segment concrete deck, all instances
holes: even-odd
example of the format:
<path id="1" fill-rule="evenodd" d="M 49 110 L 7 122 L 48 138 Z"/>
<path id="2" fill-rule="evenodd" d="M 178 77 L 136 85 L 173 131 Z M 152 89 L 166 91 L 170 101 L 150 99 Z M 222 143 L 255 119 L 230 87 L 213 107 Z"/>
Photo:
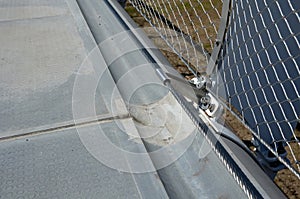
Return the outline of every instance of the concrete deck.
<path id="1" fill-rule="evenodd" d="M 128 136 L 123 129 L 127 129 L 122 124 L 132 123 L 125 106 L 105 63 L 100 51 L 93 50 L 97 46 L 75 1 L 63 0 L 48 1 L 44 0 L 27 0 L 25 1 L 0 1 L 0 96 L 0 189 L 0 198 L 151 198 L 164 198 L 168 197 L 158 176 L 155 171 L 143 174 L 134 174 L 113 169 L 99 162 L 86 148 L 80 138 L 85 133 L 98 132 L 101 127 L 112 143 L 122 148 L 141 153 L 147 153 L 141 142 L 128 141 Z M 126 163 L 126 157 L 122 160 Z"/>

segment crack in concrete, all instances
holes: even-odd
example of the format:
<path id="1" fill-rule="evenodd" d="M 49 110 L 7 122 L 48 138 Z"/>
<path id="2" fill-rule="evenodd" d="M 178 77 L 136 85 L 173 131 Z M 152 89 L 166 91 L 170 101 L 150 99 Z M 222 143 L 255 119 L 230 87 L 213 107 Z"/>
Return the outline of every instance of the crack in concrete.
<path id="1" fill-rule="evenodd" d="M 98 119 L 80 122 L 76 123 L 75 121 L 71 122 L 71 120 L 69 124 L 58 125 L 58 126 L 43 129 L 30 131 L 21 134 L 15 133 L 14 135 L 10 135 L 6 136 L 0 138 L 0 142 L 9 140 L 23 138 L 36 135 L 46 134 L 55 132 L 67 129 L 77 128 L 78 127 L 82 127 L 86 125 L 97 124 L 109 122 L 111 122 L 115 120 L 120 120 L 132 118 L 129 114 L 123 114 L 125 115 L 114 116 L 102 118 L 98 118 Z"/>

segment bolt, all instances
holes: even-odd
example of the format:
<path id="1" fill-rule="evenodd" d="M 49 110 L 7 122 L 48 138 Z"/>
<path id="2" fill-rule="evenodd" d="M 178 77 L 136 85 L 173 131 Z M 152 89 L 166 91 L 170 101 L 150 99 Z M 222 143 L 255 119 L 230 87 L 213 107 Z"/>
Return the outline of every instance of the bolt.
<path id="1" fill-rule="evenodd" d="M 210 97 L 206 96 L 204 97 L 202 97 L 200 101 L 202 104 L 208 104 L 210 101 Z"/>
<path id="2" fill-rule="evenodd" d="M 201 103 L 200 107 L 201 109 L 206 110 L 209 108 L 210 104 L 209 104 L 211 100 L 209 96 L 204 96 L 206 97 L 202 97 L 200 100 L 200 105 Z"/>

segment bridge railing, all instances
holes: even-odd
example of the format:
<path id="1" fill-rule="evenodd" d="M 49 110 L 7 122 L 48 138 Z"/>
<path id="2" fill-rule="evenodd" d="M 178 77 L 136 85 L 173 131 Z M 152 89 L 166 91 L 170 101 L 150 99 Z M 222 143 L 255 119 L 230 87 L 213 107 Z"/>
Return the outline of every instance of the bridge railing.
<path id="1" fill-rule="evenodd" d="M 247 0 L 136 0 L 129 0 L 132 4 L 158 32 L 165 41 L 187 66 L 195 76 L 207 76 L 212 82 L 211 87 L 207 88 L 231 114 L 251 132 L 253 145 L 255 146 L 257 158 L 268 174 L 272 177 L 281 169 L 287 168 L 300 180 L 300 133 L 296 130 L 296 126 L 299 122 L 300 110 L 300 28 L 299 24 L 300 18 L 300 5 L 294 1 L 286 0 L 282 1 L 272 0 L 251 1 Z"/>

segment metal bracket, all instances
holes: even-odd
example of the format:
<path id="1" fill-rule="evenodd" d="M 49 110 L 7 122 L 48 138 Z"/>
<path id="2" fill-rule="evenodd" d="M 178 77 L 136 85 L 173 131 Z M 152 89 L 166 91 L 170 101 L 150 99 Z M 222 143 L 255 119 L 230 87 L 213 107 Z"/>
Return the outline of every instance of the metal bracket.
<path id="1" fill-rule="evenodd" d="M 215 42 L 215 46 L 212 52 L 212 54 L 209 60 L 209 61 L 206 72 L 208 76 L 212 75 L 217 66 L 217 62 L 219 55 L 221 51 L 222 45 L 224 41 L 227 27 L 229 22 L 231 7 L 231 0 L 224 0 L 222 10 L 222 16 L 220 21 L 220 25 L 217 37 Z"/>
<path id="2" fill-rule="evenodd" d="M 192 78 L 189 82 L 194 85 L 196 85 L 194 86 L 198 89 L 205 90 L 207 92 L 208 89 L 206 88 L 211 88 L 213 83 L 211 79 L 208 77 L 203 75 L 201 76 Z"/>
<path id="3" fill-rule="evenodd" d="M 197 89 L 206 89 L 207 79 L 205 76 L 199 76 L 201 77 L 196 77 L 192 78 L 189 82 L 194 85 L 195 85 Z"/>
<path id="4" fill-rule="evenodd" d="M 205 111 L 206 114 L 210 117 L 218 118 L 222 115 L 223 111 L 223 107 L 214 96 L 209 93 L 208 94 L 200 99 L 199 108 L 200 108 Z"/>
<path id="5" fill-rule="evenodd" d="M 199 108 L 200 108 L 205 111 L 206 114 L 210 117 L 218 117 L 222 114 L 223 110 L 222 106 L 214 96 L 207 91 L 207 87 L 208 88 L 212 86 L 212 82 L 208 77 L 204 76 L 199 76 L 201 77 L 196 77 L 192 78 L 189 82 L 194 85 L 195 85 L 196 88 L 205 92 L 205 95 L 200 97 L 199 104 Z"/>

